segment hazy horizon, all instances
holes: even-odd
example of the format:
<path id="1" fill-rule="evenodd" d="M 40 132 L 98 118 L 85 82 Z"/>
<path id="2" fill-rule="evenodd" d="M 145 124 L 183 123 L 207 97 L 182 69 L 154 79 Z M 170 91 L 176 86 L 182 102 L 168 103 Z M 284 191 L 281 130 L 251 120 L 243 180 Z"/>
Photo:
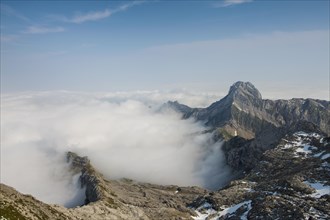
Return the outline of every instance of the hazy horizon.
<path id="1" fill-rule="evenodd" d="M 220 1 L 97 1 L 48 2 L 34 1 L 23 2 L 15 1 L 1 1 L 1 93 L 32 91 L 48 91 L 60 90 L 94 92 L 173 90 L 184 88 L 188 91 L 226 93 L 230 85 L 237 81 L 250 81 L 258 88 L 265 98 L 316 98 L 329 100 L 329 1 L 250 1 L 218 0 Z"/>

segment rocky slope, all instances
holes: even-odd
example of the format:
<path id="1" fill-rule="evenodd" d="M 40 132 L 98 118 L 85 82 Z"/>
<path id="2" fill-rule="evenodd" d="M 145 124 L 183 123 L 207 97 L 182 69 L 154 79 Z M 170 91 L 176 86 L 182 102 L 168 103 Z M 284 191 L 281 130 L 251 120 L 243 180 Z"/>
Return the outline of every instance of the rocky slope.
<path id="1" fill-rule="evenodd" d="M 245 177 L 239 180 L 233 181 L 225 188 L 217 192 L 197 198 L 192 205 L 198 212 L 200 219 L 305 219 L 330 219 L 330 139 L 322 136 L 316 133 L 297 132 L 282 139 L 275 148 L 264 153 L 257 166 L 250 171 Z"/>
<path id="2" fill-rule="evenodd" d="M 93 167 L 87 157 L 81 157 L 69 151 L 67 155 L 68 161 L 71 165 L 73 174 L 81 172 L 80 180 L 81 187 L 85 188 L 85 196 L 86 194 L 85 204 L 81 207 L 71 208 L 67 208 L 57 205 L 50 205 L 42 203 L 31 196 L 21 194 L 14 189 L 1 183 L 1 200 L 0 215 L 2 219 L 71 219 L 75 220 L 90 219 L 146 219 L 190 219 L 196 213 L 186 205 L 193 202 L 197 197 L 208 193 L 207 190 L 197 187 L 164 186 L 145 183 L 140 183 L 129 179 L 115 180 L 107 180 L 97 171 Z"/>
<path id="3" fill-rule="evenodd" d="M 275 148 L 265 152 L 257 165 L 241 179 L 233 181 L 223 189 L 213 192 L 196 187 L 163 186 L 137 182 L 128 179 L 118 180 L 106 180 L 92 166 L 86 157 L 80 157 L 72 153 L 68 153 L 68 158 L 71 162 L 73 171 L 82 173 L 81 178 L 82 187 L 86 188 L 86 202 L 85 206 L 68 209 L 57 205 L 45 204 L 28 195 L 22 195 L 10 187 L 1 184 L 1 219 L 8 219 L 330 219 L 330 139 L 316 133 L 297 132 L 292 135 L 286 135 Z"/>
<path id="4" fill-rule="evenodd" d="M 330 102 L 321 100 L 309 99 L 273 100 L 263 100 L 259 91 L 250 82 L 237 82 L 231 86 L 227 96 L 205 108 L 191 108 L 177 102 L 168 102 L 162 107 L 169 108 L 182 113 L 184 119 L 192 117 L 203 122 L 214 132 L 216 139 L 225 139 L 226 141 L 223 147 L 228 165 L 238 172 L 247 171 L 255 167 L 265 151 L 273 148 L 278 144 L 279 140 L 287 134 L 291 134 L 300 130 L 313 131 L 330 136 Z"/>
<path id="5" fill-rule="evenodd" d="M 288 127 L 301 121 L 305 121 L 310 122 L 318 126 L 322 131 L 330 136 L 330 103 L 326 101 L 311 99 L 272 100 L 264 100 L 258 90 L 250 82 L 237 82 L 231 86 L 228 94 L 222 99 L 212 104 L 206 108 L 191 108 L 176 102 L 169 102 L 165 105 L 182 113 L 184 118 L 192 117 L 198 120 L 204 121 L 206 125 L 218 130 L 222 137 L 229 139 L 234 136 L 238 135 L 246 139 L 253 139 L 266 129 L 270 130 L 278 128 Z"/>

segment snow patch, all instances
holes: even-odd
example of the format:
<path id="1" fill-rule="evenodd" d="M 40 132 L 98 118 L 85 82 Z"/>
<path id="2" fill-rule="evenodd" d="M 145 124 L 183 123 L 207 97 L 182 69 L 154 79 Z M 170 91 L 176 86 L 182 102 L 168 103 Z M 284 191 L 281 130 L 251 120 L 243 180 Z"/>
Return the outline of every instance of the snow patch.
<path id="1" fill-rule="evenodd" d="M 294 134 L 295 136 L 306 137 L 310 135 L 302 131 L 298 131 L 300 132 L 297 132 Z"/>
<path id="2" fill-rule="evenodd" d="M 217 213 L 217 211 L 213 209 L 211 204 L 207 202 L 205 202 L 205 203 L 196 209 L 195 211 L 197 215 L 198 216 L 190 216 L 195 220 L 205 220 L 211 215 Z"/>
<path id="3" fill-rule="evenodd" d="M 254 192 L 256 191 L 251 188 L 241 188 L 244 190 L 248 192 Z"/>
<path id="4" fill-rule="evenodd" d="M 313 157 L 319 157 L 324 153 L 326 152 L 324 151 L 321 152 L 316 154 L 315 153 Z"/>
<path id="5" fill-rule="evenodd" d="M 217 215 L 217 217 L 219 217 L 223 216 L 228 215 L 228 218 L 229 217 L 234 214 L 237 210 L 243 206 L 247 206 L 247 211 L 241 216 L 245 216 L 247 217 L 248 212 L 252 209 L 251 203 L 253 202 L 250 200 L 247 201 L 245 201 L 230 207 L 226 208 Z M 246 219 L 248 218 L 244 218 Z"/>
<path id="6" fill-rule="evenodd" d="M 330 157 L 330 153 L 328 153 L 324 155 L 320 158 L 323 160 L 324 160 Z"/>
<path id="7" fill-rule="evenodd" d="M 301 153 L 308 154 L 312 153 L 312 150 L 316 150 L 317 148 L 306 144 L 306 145 L 301 146 L 295 150 L 297 153 Z"/>
<path id="8" fill-rule="evenodd" d="M 318 198 L 319 198 L 324 195 L 330 194 L 330 186 L 322 184 L 323 183 L 319 182 L 312 183 L 308 181 L 305 181 L 303 182 L 316 190 L 316 193 L 311 194 L 311 197 Z"/>
<path id="9" fill-rule="evenodd" d="M 300 137 L 312 137 L 319 138 L 322 137 L 318 134 L 316 133 L 308 133 L 301 131 L 297 132 L 293 135 L 295 136 Z"/>
<path id="10" fill-rule="evenodd" d="M 284 149 L 289 149 L 293 147 L 293 145 L 291 144 L 286 144 L 281 148 Z"/>
<path id="11" fill-rule="evenodd" d="M 247 211 L 242 214 L 241 216 L 241 220 L 247 220 L 248 218 L 247 219 L 249 211 L 252 209 L 251 200 L 247 205 Z"/>

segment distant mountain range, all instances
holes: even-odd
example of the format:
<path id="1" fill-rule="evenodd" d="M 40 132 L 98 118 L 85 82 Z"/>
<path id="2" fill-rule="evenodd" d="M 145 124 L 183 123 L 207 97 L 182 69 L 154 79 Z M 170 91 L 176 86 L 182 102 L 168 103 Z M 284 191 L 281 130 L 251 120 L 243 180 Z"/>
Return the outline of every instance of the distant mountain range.
<path id="1" fill-rule="evenodd" d="M 238 82 L 231 86 L 228 95 L 206 108 L 191 108 L 177 102 L 167 102 L 161 108 L 169 108 L 181 113 L 183 119 L 193 118 L 204 123 L 208 128 L 207 132 L 212 132 L 214 138 L 225 140 L 222 149 L 225 153 L 227 164 L 231 167 L 237 178 L 223 188 L 216 191 L 211 191 L 197 187 L 164 186 L 137 182 L 129 179 L 115 180 L 107 180 L 97 171 L 86 157 L 81 157 L 72 152 L 67 153 L 67 158 L 71 165 L 73 174 L 81 173 L 80 180 L 81 184 L 86 190 L 85 206 L 70 209 L 55 205 L 49 205 L 41 202 L 30 196 L 21 194 L 11 187 L 1 184 L 0 205 L 1 219 L 147 219 L 326 219 L 330 219 L 330 137 L 330 101 L 307 99 L 275 100 L 264 100 L 258 90 L 250 82 Z"/>

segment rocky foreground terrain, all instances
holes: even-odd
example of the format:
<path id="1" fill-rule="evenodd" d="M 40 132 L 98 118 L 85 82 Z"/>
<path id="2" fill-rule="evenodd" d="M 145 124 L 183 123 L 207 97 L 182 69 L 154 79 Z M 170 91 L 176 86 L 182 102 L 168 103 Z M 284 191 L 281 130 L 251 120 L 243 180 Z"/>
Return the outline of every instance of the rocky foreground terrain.
<path id="1" fill-rule="evenodd" d="M 237 219 L 329 219 L 330 214 L 330 139 L 315 133 L 295 132 L 297 133 L 284 137 L 275 148 L 265 152 L 256 167 L 251 170 L 244 178 L 233 181 L 225 188 L 211 194 L 200 197 L 193 203 L 193 207 L 197 210 L 200 217 L 196 219 Z"/>
<path id="2" fill-rule="evenodd" d="M 87 157 L 81 157 L 72 152 L 67 152 L 67 159 L 71 166 L 73 175 L 81 173 L 80 179 L 81 185 L 85 190 L 85 205 L 74 208 L 67 208 L 57 205 L 50 205 L 39 201 L 29 195 L 23 195 L 11 187 L 1 184 L 0 204 L 0 213 L 1 219 L 330 219 L 330 140 L 329 136 L 330 116 L 329 102 L 309 99 L 277 100 L 278 101 L 263 100 L 258 90 L 250 83 L 237 82 L 232 86 L 227 96 L 221 100 L 204 109 L 193 109 L 176 102 L 169 102 L 162 107 L 169 107 L 183 113 L 183 119 L 191 117 L 204 122 L 211 129 L 206 132 L 213 132 L 215 139 L 226 139 L 223 148 L 227 162 L 237 177 L 226 186 L 216 191 L 211 191 L 197 187 L 164 186 L 145 183 L 140 183 L 130 179 L 112 180 L 105 179 L 93 166 Z"/>

